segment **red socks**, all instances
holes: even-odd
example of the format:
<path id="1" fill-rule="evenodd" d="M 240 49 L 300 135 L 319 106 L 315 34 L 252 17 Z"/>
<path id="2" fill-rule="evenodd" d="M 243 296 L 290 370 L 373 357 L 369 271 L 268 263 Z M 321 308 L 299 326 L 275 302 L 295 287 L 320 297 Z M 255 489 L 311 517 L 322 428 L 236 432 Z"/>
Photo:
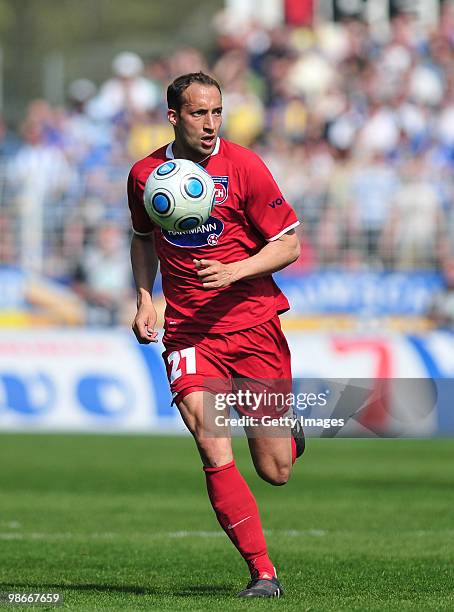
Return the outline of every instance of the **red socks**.
<path id="1" fill-rule="evenodd" d="M 256 501 L 247 484 L 238 470 L 234 461 L 219 467 L 204 467 L 208 493 L 213 508 L 220 524 L 247 563 L 252 577 L 272 578 L 275 574 L 273 565 L 268 556 L 266 543 L 263 533 Z"/>
<path id="2" fill-rule="evenodd" d="M 296 459 L 297 451 L 295 439 L 294 439 L 292 435 L 291 440 L 291 447 L 292 461 L 292 465 L 295 463 Z"/>

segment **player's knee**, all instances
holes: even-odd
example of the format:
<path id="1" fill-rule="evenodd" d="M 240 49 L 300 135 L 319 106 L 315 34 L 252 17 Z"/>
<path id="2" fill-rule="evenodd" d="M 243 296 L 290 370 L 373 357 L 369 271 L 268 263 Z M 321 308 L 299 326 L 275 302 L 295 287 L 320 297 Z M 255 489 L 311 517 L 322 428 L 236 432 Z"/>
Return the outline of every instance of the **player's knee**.
<path id="1" fill-rule="evenodd" d="M 264 480 L 270 484 L 274 486 L 281 486 L 285 485 L 288 481 L 290 477 L 291 471 L 291 467 L 284 465 L 279 466 L 275 464 L 272 468 L 264 469 L 258 469 L 257 472 L 260 477 Z"/>

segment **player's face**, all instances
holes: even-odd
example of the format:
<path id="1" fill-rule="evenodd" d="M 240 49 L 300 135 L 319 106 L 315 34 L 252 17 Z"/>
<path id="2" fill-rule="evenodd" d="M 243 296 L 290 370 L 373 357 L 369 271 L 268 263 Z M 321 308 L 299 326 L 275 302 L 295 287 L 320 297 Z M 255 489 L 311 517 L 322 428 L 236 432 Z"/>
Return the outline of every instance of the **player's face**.
<path id="1" fill-rule="evenodd" d="M 168 117 L 175 130 L 175 140 L 174 151 L 175 157 L 184 157 L 196 162 L 205 158 L 213 153 L 222 121 L 222 102 L 221 95 L 217 87 L 197 83 L 193 83 L 183 92 L 183 103 L 179 113 L 172 109 L 168 110 Z"/>

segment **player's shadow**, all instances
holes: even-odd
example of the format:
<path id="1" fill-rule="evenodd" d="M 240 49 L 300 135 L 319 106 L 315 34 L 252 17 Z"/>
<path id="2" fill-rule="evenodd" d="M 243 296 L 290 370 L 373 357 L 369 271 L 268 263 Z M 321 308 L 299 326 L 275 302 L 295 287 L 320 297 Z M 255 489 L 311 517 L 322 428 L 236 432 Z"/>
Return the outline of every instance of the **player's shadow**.
<path id="1" fill-rule="evenodd" d="M 128 593 L 136 595 L 169 595 L 168 590 L 164 588 L 146 587 L 122 585 L 100 584 L 91 583 L 75 584 L 58 584 L 54 583 L 50 584 L 38 583 L 34 584 L 30 583 L 0 583 L 0 592 L 18 591 L 16 590 L 41 592 L 42 591 L 60 593 L 64 594 L 65 591 L 92 591 L 111 592 Z M 227 585 L 203 585 L 199 586 L 189 586 L 174 592 L 174 596 L 187 597 L 209 595 L 216 593 L 227 593 L 232 589 Z"/>

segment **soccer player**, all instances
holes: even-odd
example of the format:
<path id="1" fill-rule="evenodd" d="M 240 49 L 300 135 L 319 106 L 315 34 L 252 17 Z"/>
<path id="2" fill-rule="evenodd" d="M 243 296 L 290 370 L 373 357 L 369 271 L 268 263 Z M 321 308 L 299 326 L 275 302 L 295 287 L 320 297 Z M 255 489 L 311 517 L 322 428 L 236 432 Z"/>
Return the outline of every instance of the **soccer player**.
<path id="1" fill-rule="evenodd" d="M 202 72 L 179 76 L 167 89 L 168 119 L 174 129 L 175 140 L 133 165 L 128 180 L 128 194 L 133 230 L 131 260 L 137 291 L 137 311 L 132 328 L 140 343 L 157 342 L 156 313 L 153 303 L 152 290 L 159 260 L 166 304 L 163 354 L 174 399 L 186 426 L 194 437 L 203 464 L 209 498 L 219 522 L 248 565 L 252 578 L 240 597 L 280 597 L 282 589 L 269 556 L 255 499 L 235 464 L 230 436 L 204 436 L 204 400 L 209 392 L 206 381 L 208 377 L 222 379 L 253 378 L 291 380 L 289 349 L 277 315 L 289 309 L 288 301 L 273 281 L 272 274 L 295 261 L 299 255 L 299 244 L 294 229 L 299 223 L 294 211 L 284 198 L 268 169 L 256 154 L 219 136 L 222 119 L 222 98 L 219 83 Z M 186 158 L 198 163 L 213 177 L 216 187 L 216 203 L 210 220 L 195 233 L 170 233 L 154 225 L 145 211 L 143 199 L 144 186 L 149 175 L 159 165 L 174 158 Z M 258 475 L 274 486 L 287 483 L 295 459 L 304 452 L 304 438 L 299 431 L 293 436 L 251 437 L 247 440 Z"/>

